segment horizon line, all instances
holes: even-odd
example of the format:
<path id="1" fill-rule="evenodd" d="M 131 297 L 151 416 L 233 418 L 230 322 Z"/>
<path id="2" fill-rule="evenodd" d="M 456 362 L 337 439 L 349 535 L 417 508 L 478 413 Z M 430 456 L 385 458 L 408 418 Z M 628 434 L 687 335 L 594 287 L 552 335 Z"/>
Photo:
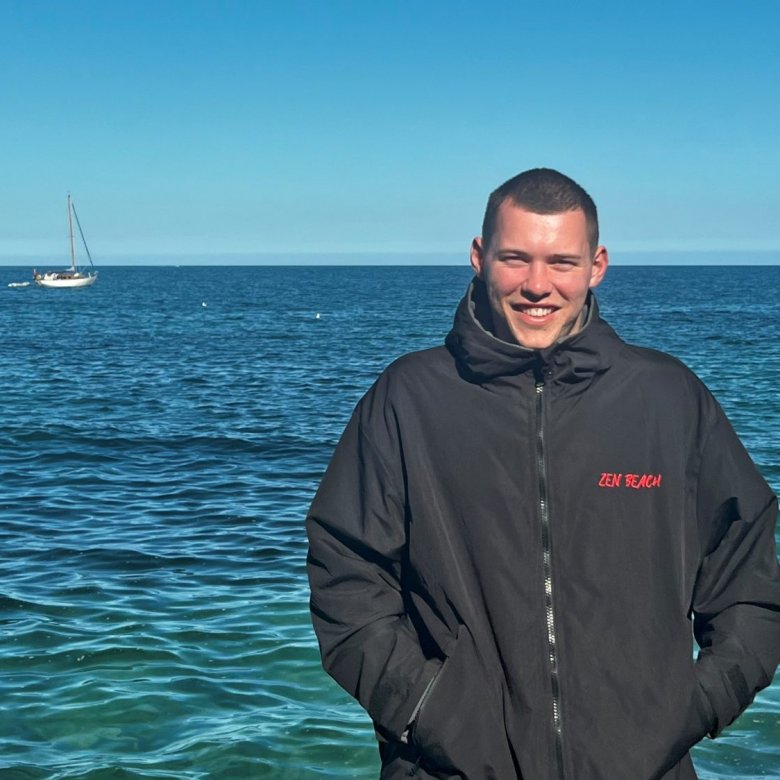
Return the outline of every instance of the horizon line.
<path id="1" fill-rule="evenodd" d="M 362 250 L 358 249 L 338 250 L 264 250 L 260 251 L 246 250 L 172 251 L 149 251 L 139 252 L 127 251 L 102 253 L 102 257 L 185 257 L 246 256 L 276 257 L 305 256 L 328 256 L 332 255 L 345 256 L 365 255 L 372 256 L 437 256 L 455 254 L 469 254 L 465 249 L 451 250 L 386 250 L 378 249 Z M 661 253 L 678 254 L 712 254 L 731 253 L 754 254 L 776 254 L 780 256 L 780 248 L 743 248 L 735 247 L 713 248 L 662 248 L 608 248 L 611 254 L 657 254 Z M 50 257 L 58 253 L 46 252 L 12 252 L 0 250 L 0 260 L 9 257 L 31 258 Z"/>
<path id="2" fill-rule="evenodd" d="M 240 264 L 210 263 L 159 263 L 104 263 L 95 268 L 99 272 L 101 268 L 146 269 L 158 268 L 165 269 L 195 268 L 226 269 L 257 268 L 320 268 L 324 269 L 415 268 L 421 269 L 432 268 L 442 268 L 470 270 L 469 263 L 435 263 L 431 264 L 419 263 L 246 263 Z M 780 267 L 780 260 L 773 263 L 712 262 L 708 263 L 662 262 L 610 262 L 610 268 L 764 268 Z M 0 261 L 0 269 L 27 269 L 29 265 L 7 264 Z"/>

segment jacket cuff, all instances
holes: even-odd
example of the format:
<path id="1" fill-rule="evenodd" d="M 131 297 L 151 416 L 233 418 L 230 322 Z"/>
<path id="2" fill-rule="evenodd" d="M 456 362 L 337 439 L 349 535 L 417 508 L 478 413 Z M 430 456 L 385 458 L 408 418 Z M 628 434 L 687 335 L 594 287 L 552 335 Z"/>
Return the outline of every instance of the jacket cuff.
<path id="1" fill-rule="evenodd" d="M 760 675 L 761 669 L 744 668 L 732 661 L 727 665 L 713 653 L 702 653 L 695 667 L 698 681 L 703 693 L 702 706 L 710 711 L 705 714 L 709 716 L 707 733 L 711 738 L 715 738 L 740 715 L 753 699 L 755 691 L 751 690 L 746 679 L 746 673 L 754 672 L 754 676 Z M 751 667 L 757 663 L 746 658 L 742 661 L 745 667 Z"/>

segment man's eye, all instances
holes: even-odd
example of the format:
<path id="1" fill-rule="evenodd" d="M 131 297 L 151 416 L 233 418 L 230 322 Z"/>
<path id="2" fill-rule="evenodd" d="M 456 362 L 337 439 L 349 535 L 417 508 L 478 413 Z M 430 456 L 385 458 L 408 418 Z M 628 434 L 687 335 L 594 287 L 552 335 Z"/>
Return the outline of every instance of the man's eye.
<path id="1" fill-rule="evenodd" d="M 515 265 L 526 264 L 527 260 L 524 258 L 512 255 L 508 256 L 499 257 L 499 260 L 504 263 L 514 264 Z"/>

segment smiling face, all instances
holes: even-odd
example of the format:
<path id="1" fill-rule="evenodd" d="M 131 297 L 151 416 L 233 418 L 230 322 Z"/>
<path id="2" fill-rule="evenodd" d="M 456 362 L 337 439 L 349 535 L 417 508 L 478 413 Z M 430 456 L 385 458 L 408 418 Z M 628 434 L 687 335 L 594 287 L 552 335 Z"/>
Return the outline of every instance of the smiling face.
<path id="1" fill-rule="evenodd" d="M 481 237 L 473 239 L 471 251 L 471 264 L 479 278 L 485 283 L 492 313 L 494 334 L 499 338 L 532 349 L 544 349 L 580 330 L 582 313 L 588 290 L 600 283 L 607 269 L 608 257 L 605 247 L 599 246 L 594 251 L 590 248 L 584 211 L 579 209 L 553 214 L 536 214 L 505 201 L 498 209 L 493 235 L 488 246 L 484 246 Z"/>

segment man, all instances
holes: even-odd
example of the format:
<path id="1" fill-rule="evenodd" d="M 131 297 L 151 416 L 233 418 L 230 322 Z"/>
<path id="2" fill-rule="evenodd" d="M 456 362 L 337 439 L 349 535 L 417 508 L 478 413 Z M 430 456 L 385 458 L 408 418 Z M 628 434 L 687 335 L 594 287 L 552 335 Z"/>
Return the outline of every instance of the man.
<path id="1" fill-rule="evenodd" d="M 688 780 L 696 777 L 688 750 L 706 735 L 717 736 L 771 680 L 780 654 L 780 578 L 774 544 L 776 501 L 709 392 L 687 368 L 667 355 L 626 345 L 601 318 L 592 292 L 608 269 L 608 251 L 599 245 L 596 205 L 579 185 L 556 171 L 538 168 L 512 178 L 490 195 L 481 236 L 472 243 L 471 260 L 476 276 L 458 309 L 445 346 L 405 356 L 389 367 L 359 403 L 328 468 L 307 519 L 312 613 L 326 670 L 363 705 L 373 720 L 380 746 L 382 777 L 554 780 Z M 690 621 L 701 651 L 693 658 Z"/>

